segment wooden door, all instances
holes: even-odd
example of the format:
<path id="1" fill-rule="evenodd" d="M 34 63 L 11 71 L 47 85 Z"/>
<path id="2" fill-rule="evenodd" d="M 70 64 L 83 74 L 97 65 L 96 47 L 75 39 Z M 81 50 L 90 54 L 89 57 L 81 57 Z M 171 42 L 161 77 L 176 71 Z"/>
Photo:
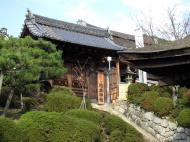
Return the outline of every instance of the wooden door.
<path id="1" fill-rule="evenodd" d="M 105 87 L 104 82 L 104 72 L 103 71 L 99 71 L 97 77 L 97 83 L 98 87 L 97 85 L 98 100 L 98 104 L 104 104 L 104 94 L 105 96 L 104 92 L 104 87 L 105 89 L 104 85 Z"/>
<path id="2" fill-rule="evenodd" d="M 118 78 L 119 80 L 117 69 L 116 68 L 112 68 L 109 73 L 109 92 L 111 97 L 111 101 L 116 100 L 119 94 L 119 89 Z"/>

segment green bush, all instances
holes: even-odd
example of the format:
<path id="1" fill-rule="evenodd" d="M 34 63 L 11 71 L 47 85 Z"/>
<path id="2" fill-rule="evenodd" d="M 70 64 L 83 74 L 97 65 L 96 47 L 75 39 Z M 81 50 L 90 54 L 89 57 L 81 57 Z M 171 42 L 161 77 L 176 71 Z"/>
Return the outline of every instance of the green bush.
<path id="1" fill-rule="evenodd" d="M 135 134 L 129 133 L 123 133 L 123 132 L 116 129 L 117 130 L 112 131 L 110 137 L 109 142 L 143 142 L 144 141 L 142 137 L 143 136 L 139 136 Z"/>
<path id="2" fill-rule="evenodd" d="M 188 92 L 190 90 L 188 88 L 184 87 L 180 87 L 179 90 L 179 97 L 182 98 L 184 94 Z"/>
<path id="3" fill-rule="evenodd" d="M 103 115 L 102 117 L 101 113 L 94 111 L 87 110 L 77 109 L 74 109 L 70 110 L 65 113 L 65 115 L 74 116 L 74 117 L 83 119 L 94 122 L 96 124 L 100 124 L 101 120 L 102 122 Z"/>
<path id="4" fill-rule="evenodd" d="M 106 115 L 104 119 L 104 127 L 107 134 L 110 135 L 109 140 L 111 142 L 142 142 L 144 141 L 142 134 L 141 134 L 134 128 L 130 125 L 126 123 L 121 119 L 118 117 L 114 115 Z"/>
<path id="5" fill-rule="evenodd" d="M 64 94 L 75 95 L 75 94 L 70 88 L 66 87 L 55 87 L 57 88 L 53 88 L 51 91 L 51 93 L 53 93 L 56 92 L 54 93 L 59 92 L 64 92 Z"/>
<path id="6" fill-rule="evenodd" d="M 155 91 L 159 92 L 160 88 L 160 86 L 158 85 L 152 85 L 150 86 L 149 87 L 150 92 L 151 91 Z"/>
<path id="7" fill-rule="evenodd" d="M 23 115 L 20 119 L 18 123 L 18 127 L 23 131 L 21 131 L 22 135 L 22 141 L 25 142 L 77 142 L 96 142 L 100 141 L 100 131 L 98 127 L 93 123 L 89 121 L 86 120 L 73 117 L 54 112 L 39 112 L 35 111 L 33 112 L 29 112 Z"/>
<path id="8" fill-rule="evenodd" d="M 109 115 L 105 115 L 103 122 L 103 124 L 105 128 L 105 132 L 108 134 L 110 134 L 113 130 L 117 129 L 125 132 L 126 130 L 126 124 L 123 120 L 118 117 L 117 116 L 108 114 Z"/>
<path id="9" fill-rule="evenodd" d="M 7 118 L 1 117 L 0 118 L 0 142 L 20 142 L 20 131 L 19 129 L 14 122 L 14 121 L 11 120 Z"/>
<path id="10" fill-rule="evenodd" d="M 184 104 L 186 107 L 190 107 L 190 91 L 189 91 L 185 93 L 184 94 L 183 96 Z"/>
<path id="11" fill-rule="evenodd" d="M 154 103 L 159 96 L 159 93 L 155 91 L 148 91 L 144 93 L 143 93 L 140 100 L 140 104 L 142 108 L 148 111 L 153 111 L 154 109 Z"/>
<path id="12" fill-rule="evenodd" d="M 51 112 L 51 111 L 60 112 L 65 112 L 70 109 L 75 109 L 80 107 L 81 102 L 81 98 L 77 97 L 78 96 L 73 95 L 73 92 L 69 90 L 71 89 L 66 88 L 64 89 L 57 89 L 50 92 L 47 97 L 47 102 L 46 104 L 47 110 Z"/>
<path id="13" fill-rule="evenodd" d="M 29 111 L 35 108 L 36 108 L 37 104 L 38 104 L 36 99 L 35 98 L 25 97 L 23 99 L 24 109 L 25 111 Z"/>
<path id="14" fill-rule="evenodd" d="M 149 90 L 149 89 L 148 85 L 147 85 L 143 83 L 133 83 L 129 85 L 128 90 L 128 99 L 131 103 L 136 104 L 138 105 L 139 103 L 139 98 L 144 92 Z"/>
<path id="15" fill-rule="evenodd" d="M 165 116 L 169 114 L 170 114 L 171 111 L 173 107 L 173 103 L 171 98 L 163 97 L 159 97 L 154 103 L 154 110 L 157 115 L 163 117 L 161 116 Z"/>
<path id="16" fill-rule="evenodd" d="M 190 109 L 189 108 L 187 109 L 182 110 L 177 118 L 177 121 L 180 126 L 185 127 L 190 127 Z"/>
<path id="17" fill-rule="evenodd" d="M 150 90 L 149 89 L 148 85 L 143 83 L 131 83 L 128 88 L 128 94 L 129 96 L 136 95 L 140 95 L 146 91 Z"/>
<path id="18" fill-rule="evenodd" d="M 177 107 L 178 108 L 174 108 L 171 112 L 172 119 L 173 118 L 177 118 L 179 114 L 181 111 L 181 109 Z"/>
<path id="19" fill-rule="evenodd" d="M 111 132 L 109 142 L 128 142 L 126 137 L 125 133 L 122 132 L 122 131 L 115 129 L 117 130 L 115 130 Z"/>
<path id="20" fill-rule="evenodd" d="M 149 87 L 149 88 L 150 91 L 154 91 L 158 92 L 161 97 L 171 97 L 172 93 L 172 91 L 170 87 L 166 86 L 162 86 L 162 87 L 157 85 L 153 85 Z"/>

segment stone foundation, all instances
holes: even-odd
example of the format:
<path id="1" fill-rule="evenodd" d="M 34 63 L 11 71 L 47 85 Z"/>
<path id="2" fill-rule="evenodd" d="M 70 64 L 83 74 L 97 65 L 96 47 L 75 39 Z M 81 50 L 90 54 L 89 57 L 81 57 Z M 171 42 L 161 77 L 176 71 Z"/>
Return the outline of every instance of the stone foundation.
<path id="1" fill-rule="evenodd" d="M 153 112 L 146 112 L 138 106 L 136 106 L 132 104 L 127 104 L 127 102 L 125 101 L 118 101 L 116 104 L 115 109 L 126 116 L 129 120 L 135 123 L 142 128 L 158 139 L 159 141 L 164 142 L 190 142 L 190 128 L 185 128 L 177 126 L 177 123 L 172 122 L 166 119 L 162 119 L 156 116 L 155 116 Z"/>

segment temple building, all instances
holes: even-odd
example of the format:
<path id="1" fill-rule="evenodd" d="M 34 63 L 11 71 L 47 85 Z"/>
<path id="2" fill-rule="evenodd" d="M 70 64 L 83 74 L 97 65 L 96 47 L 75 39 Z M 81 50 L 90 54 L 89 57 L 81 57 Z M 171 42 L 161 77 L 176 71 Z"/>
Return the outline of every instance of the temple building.
<path id="1" fill-rule="evenodd" d="M 76 24 L 45 17 L 31 13 L 28 9 L 21 34 L 21 38 L 26 36 L 30 36 L 35 39 L 42 38 L 55 44 L 58 50 L 63 50 L 63 55 L 64 65 L 68 70 L 62 77 L 54 80 L 52 86 L 69 86 L 77 95 L 81 95 L 85 90 L 88 97 L 97 100 L 100 105 L 118 99 L 122 99 L 126 98 L 127 86 L 138 78 L 137 69 L 140 69 L 148 73 L 148 79 L 152 81 L 158 81 L 160 85 L 173 85 L 190 86 L 189 82 L 190 76 L 190 71 L 189 67 L 190 63 L 190 38 L 186 37 L 185 39 L 171 42 L 167 42 L 163 44 L 156 44 L 152 39 L 147 36 L 143 36 L 145 48 L 136 48 L 135 40 L 135 36 L 111 30 L 108 28 L 102 28 L 89 24 L 82 20 L 78 20 Z M 83 78 L 83 80 L 79 79 Z"/>
<path id="2" fill-rule="evenodd" d="M 188 35 L 186 38 L 174 41 L 167 42 L 162 44 L 157 44 L 147 47 L 135 49 L 128 49 L 124 51 L 119 51 L 118 53 L 120 57 L 122 60 L 126 60 L 130 62 L 133 66 L 137 68 L 145 71 L 152 74 L 156 75 L 158 80 L 160 80 L 160 84 L 163 85 L 177 85 L 190 87 L 190 38 Z"/>
<path id="3" fill-rule="evenodd" d="M 123 88 L 132 80 L 127 79 L 127 68 L 128 62 L 124 61 L 121 61 L 119 56 L 117 52 L 120 51 L 126 50 L 127 48 L 131 49 L 135 48 L 135 40 L 134 36 L 110 30 L 107 28 L 102 28 L 91 25 L 82 20 L 78 20 L 77 24 L 65 22 L 31 13 L 28 9 L 21 34 L 21 38 L 26 36 L 30 36 L 35 39 L 42 38 L 46 40 L 50 41 L 56 45 L 58 50 L 63 50 L 63 55 L 64 65 L 68 70 L 65 75 L 60 78 L 53 80 L 53 85 L 63 86 L 67 86 L 71 88 L 76 94 L 81 95 L 85 88 L 86 93 L 89 98 L 93 98 L 97 100 L 99 104 L 104 104 L 105 102 L 109 102 L 118 98 L 123 98 L 119 94 L 123 95 L 124 99 L 126 96 L 126 91 L 123 91 Z M 146 39 L 145 41 L 146 46 L 151 45 Z M 79 80 L 79 79 L 83 77 L 83 80 Z"/>

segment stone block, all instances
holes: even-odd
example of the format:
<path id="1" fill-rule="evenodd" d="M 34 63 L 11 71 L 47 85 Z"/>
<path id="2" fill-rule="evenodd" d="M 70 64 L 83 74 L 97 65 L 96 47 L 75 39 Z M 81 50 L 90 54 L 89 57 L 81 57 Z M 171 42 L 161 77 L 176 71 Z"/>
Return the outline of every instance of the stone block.
<path id="1" fill-rule="evenodd" d="M 121 112 L 123 114 L 125 111 L 125 109 L 121 108 L 119 108 L 119 112 Z"/>
<path id="2" fill-rule="evenodd" d="M 145 118 L 150 121 L 154 120 L 153 119 L 154 114 L 151 112 L 147 112 L 144 114 L 144 118 Z"/>
<path id="3" fill-rule="evenodd" d="M 161 122 L 161 126 L 166 128 L 167 126 L 168 128 L 168 124 L 169 125 L 167 120 L 165 119 L 164 118 Z"/>
<path id="4" fill-rule="evenodd" d="M 159 118 L 155 116 L 153 119 L 153 122 L 157 124 L 161 124 L 161 121 L 163 121 Z"/>
<path id="5" fill-rule="evenodd" d="M 188 136 L 190 136 L 190 128 L 185 128 L 185 134 Z"/>
<path id="6" fill-rule="evenodd" d="M 148 127 L 147 130 L 150 134 L 155 135 L 155 133 L 154 129 L 153 129 L 150 127 Z"/>
<path id="7" fill-rule="evenodd" d="M 176 140 L 181 140 L 181 138 L 180 133 L 176 133 L 173 135 L 173 139 Z"/>
<path id="8" fill-rule="evenodd" d="M 169 128 L 172 130 L 176 130 L 177 128 L 177 124 L 172 122 L 167 123 L 169 124 Z"/>
<path id="9" fill-rule="evenodd" d="M 173 136 L 174 134 L 174 132 L 172 131 L 167 131 L 169 132 L 165 132 L 164 137 L 169 138 Z"/>
<path id="10" fill-rule="evenodd" d="M 177 127 L 177 132 L 180 133 L 184 133 L 185 131 L 186 130 L 182 127 Z"/>
<path id="11" fill-rule="evenodd" d="M 190 136 L 187 136 L 186 140 L 188 141 L 186 142 L 190 142 Z"/>

